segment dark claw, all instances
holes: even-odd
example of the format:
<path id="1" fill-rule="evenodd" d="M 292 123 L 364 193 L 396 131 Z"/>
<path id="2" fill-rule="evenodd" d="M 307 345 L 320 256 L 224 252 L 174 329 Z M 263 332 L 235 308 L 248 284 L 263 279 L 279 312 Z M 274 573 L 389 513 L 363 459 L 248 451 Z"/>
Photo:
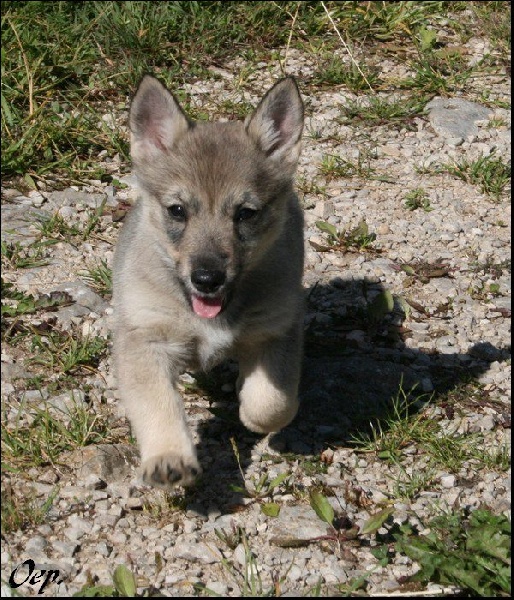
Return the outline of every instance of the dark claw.
<path id="1" fill-rule="evenodd" d="M 151 477 L 152 481 L 156 482 L 157 483 L 162 483 L 162 479 L 159 467 L 160 466 L 156 465 L 153 472 Z"/>
<path id="2" fill-rule="evenodd" d="M 175 483 L 180 480 L 181 476 L 179 472 L 174 470 L 169 464 L 167 467 L 167 478 L 170 483 Z"/>

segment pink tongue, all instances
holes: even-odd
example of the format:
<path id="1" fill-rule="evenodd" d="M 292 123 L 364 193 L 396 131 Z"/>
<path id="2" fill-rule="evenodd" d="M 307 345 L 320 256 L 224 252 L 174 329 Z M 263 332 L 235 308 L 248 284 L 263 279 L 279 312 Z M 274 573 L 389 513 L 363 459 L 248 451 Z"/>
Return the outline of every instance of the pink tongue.
<path id="1" fill-rule="evenodd" d="M 222 298 L 204 298 L 194 295 L 192 297 L 192 304 L 194 312 L 199 316 L 203 318 L 213 318 L 218 315 L 222 308 Z"/>

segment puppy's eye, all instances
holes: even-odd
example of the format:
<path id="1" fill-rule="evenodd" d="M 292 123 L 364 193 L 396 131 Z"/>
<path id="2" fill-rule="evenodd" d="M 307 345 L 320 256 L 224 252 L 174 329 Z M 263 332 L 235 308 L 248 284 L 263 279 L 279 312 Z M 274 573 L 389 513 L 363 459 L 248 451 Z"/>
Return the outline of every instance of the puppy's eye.
<path id="1" fill-rule="evenodd" d="M 184 207 L 179 204 L 175 204 L 168 207 L 167 210 L 171 218 L 178 221 L 185 221 L 186 219 L 186 211 Z"/>
<path id="2" fill-rule="evenodd" d="M 239 207 L 237 211 L 236 210 L 235 219 L 237 221 L 246 221 L 251 219 L 258 214 L 258 210 L 247 207 Z"/>

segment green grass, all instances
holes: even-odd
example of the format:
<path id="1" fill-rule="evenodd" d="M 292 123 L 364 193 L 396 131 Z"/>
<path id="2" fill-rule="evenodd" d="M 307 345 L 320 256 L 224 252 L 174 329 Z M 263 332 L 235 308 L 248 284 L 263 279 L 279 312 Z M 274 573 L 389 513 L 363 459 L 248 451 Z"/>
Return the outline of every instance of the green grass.
<path id="1" fill-rule="evenodd" d="M 414 77 L 396 82 L 398 87 L 420 91 L 426 95 L 449 95 L 464 89 L 465 85 L 476 70 L 467 66 L 466 58 L 459 53 L 444 53 L 432 51 L 427 51 L 417 59 L 412 61 L 410 65 L 414 72 Z"/>
<path id="2" fill-rule="evenodd" d="M 318 68 L 314 74 L 310 83 L 315 86 L 324 85 L 324 86 L 345 85 L 350 91 L 358 93 L 375 89 L 379 85 L 380 80 L 376 70 L 364 67 L 364 69 L 354 63 L 349 64 L 345 62 L 337 56 L 331 56 L 320 62 Z"/>
<path id="3" fill-rule="evenodd" d="M 426 191 L 422 188 L 415 188 L 407 193 L 404 198 L 405 200 L 404 206 L 411 211 L 421 208 L 426 212 L 432 211 L 433 209 L 430 205 L 430 199 Z"/>
<path id="4" fill-rule="evenodd" d="M 231 55 L 239 45 L 268 48 L 285 43 L 288 32 L 288 9 L 294 9 L 295 2 L 278 4 L 266 2 L 255 2 L 251 9 L 239 2 L 79 2 L 2 2 L 2 178 L 30 173 L 36 179 L 58 171 L 75 179 L 101 175 L 95 164 L 99 151 L 106 150 L 109 157 L 119 152 L 123 158 L 128 159 L 128 139 L 120 135 L 118 128 L 110 128 L 101 120 L 102 114 L 125 108 L 127 94 L 132 93 L 142 75 L 149 71 L 157 72 L 176 89 L 182 83 L 199 76 L 208 76 L 207 65 Z M 309 13 L 309 6 L 301 11 Z"/>
<path id="5" fill-rule="evenodd" d="M 399 84 L 427 97 L 460 89 L 471 73 L 459 55 L 438 47 L 447 41 L 430 38 L 442 22 L 455 38 L 465 40 L 476 33 L 477 23 L 492 39 L 496 50 L 504 54 L 510 43 L 509 2 L 474 2 L 470 12 L 463 12 L 468 2 L 325 2 L 333 23 L 320 2 L 223 2 L 219 1 L 127 2 L 2 2 L 2 91 L 2 180 L 28 175 L 34 180 L 60 176 L 69 182 L 105 176 L 96 158 L 104 150 L 110 158 L 117 154 L 128 161 L 128 138 L 115 123 L 113 127 L 101 118 L 106 114 L 116 115 L 127 109 L 127 101 L 142 75 L 150 70 L 156 73 L 182 97 L 181 85 L 199 78 L 218 77 L 206 67 L 241 56 L 249 60 L 234 83 L 235 88 L 244 90 L 253 65 L 259 60 L 278 61 L 287 69 L 286 57 L 274 49 L 288 45 L 310 53 L 318 62 L 314 75 L 303 82 L 305 86 L 342 85 L 358 93 L 390 88 L 393 82 L 380 80 L 376 65 L 366 59 L 372 54 L 378 58 L 388 52 L 388 42 L 404 46 L 416 76 Z M 241 117 L 241 104 L 227 105 L 220 111 L 231 117 Z M 344 61 L 334 55 L 334 49 L 343 50 Z"/>
<path id="6" fill-rule="evenodd" d="M 80 274 L 82 279 L 92 287 L 102 296 L 109 299 L 112 295 L 112 270 L 104 259 L 100 259 L 100 261 L 95 265 L 85 270 Z"/>
<path id="7" fill-rule="evenodd" d="M 311 244 L 317 251 L 341 250 L 345 250 L 349 248 L 360 250 L 366 250 L 372 247 L 376 239 L 376 234 L 370 231 L 365 219 L 362 219 L 356 227 L 348 230 L 339 230 L 333 225 L 327 222 L 317 220 L 316 225 L 320 230 L 326 234 L 327 246 L 320 246 L 311 241 Z"/>
<path id="8" fill-rule="evenodd" d="M 32 337 L 31 347 L 33 356 L 29 359 L 29 363 L 41 366 L 64 375 L 77 373 L 83 369 L 91 371 L 97 366 L 101 358 L 105 355 L 107 347 L 107 339 L 96 336 L 84 336 L 79 332 L 67 333 L 54 330 L 43 336 L 37 334 Z"/>
<path id="9" fill-rule="evenodd" d="M 249 482 L 245 477 L 241 464 L 239 451 L 235 439 L 231 438 L 231 443 L 243 484 L 243 486 L 232 485 L 231 490 L 242 493 L 250 498 L 261 499 L 271 497 L 279 486 L 283 484 L 287 487 L 289 485 L 290 473 L 282 473 L 271 479 L 266 471 L 259 477 L 251 476 Z"/>
<path id="10" fill-rule="evenodd" d="M 484 195 L 497 202 L 506 199 L 511 187 L 511 161 L 503 159 L 495 155 L 494 151 L 490 154 L 481 156 L 475 160 L 471 160 L 464 158 L 460 160 L 428 167 L 419 166 L 416 170 L 421 174 L 447 173 L 472 185 L 477 186 Z"/>
<path id="11" fill-rule="evenodd" d="M 37 501 L 35 497 L 28 496 L 18 496 L 12 493 L 2 493 L 1 530 L 3 535 L 22 529 L 30 527 L 34 527 L 43 523 L 49 510 L 52 506 L 58 492 L 57 486 L 43 503 Z"/>
<path id="12" fill-rule="evenodd" d="M 44 266 L 49 262 L 45 244 L 35 243 L 28 245 L 23 245 L 19 242 L 13 242 L 1 241 L 1 253 L 2 267 L 14 269 L 32 268 Z"/>
<path id="13" fill-rule="evenodd" d="M 320 519 L 328 525 L 327 534 L 321 538 L 310 539 L 311 542 L 331 539 L 334 543 L 347 543 L 350 538 L 367 547 L 370 535 L 376 538 L 371 552 L 379 563 L 362 575 L 338 586 L 343 595 L 350 595 L 358 589 L 367 587 L 369 577 L 378 568 L 387 566 L 393 558 L 405 555 L 420 566 L 415 574 L 401 583 L 406 584 L 420 582 L 424 584 L 435 583 L 455 586 L 464 596 L 483 597 L 510 596 L 511 580 L 511 522 L 506 516 L 493 514 L 488 508 L 482 507 L 471 512 L 464 509 L 445 512 L 437 511 L 436 515 L 422 524 L 423 534 L 407 520 L 398 526 L 394 521 L 394 507 L 390 506 L 374 512 L 361 528 L 352 525 L 351 521 L 343 515 L 342 523 L 350 530 L 339 526 L 336 513 L 325 495 L 320 490 L 313 490 L 310 495 L 310 505 Z"/>
<path id="14" fill-rule="evenodd" d="M 511 46 L 511 14 L 510 3 L 506 3 L 501 1 L 473 2 L 472 8 L 475 26 L 475 35 L 483 35 L 489 38 L 494 50 L 499 54 L 497 60 L 506 66 L 509 66 L 509 53 Z"/>
<path id="15" fill-rule="evenodd" d="M 407 123 L 416 116 L 422 115 L 428 99 L 421 97 L 407 97 L 403 98 L 393 97 L 372 96 L 365 100 L 359 99 L 349 102 L 342 107 L 340 121 L 344 124 L 352 123 L 360 125 L 373 126 L 381 125 L 385 124 L 389 125 L 394 124 L 403 125 Z"/>
<path id="16" fill-rule="evenodd" d="M 350 178 L 355 177 L 366 178 L 375 172 L 371 166 L 371 160 L 374 158 L 371 152 L 363 151 L 360 152 L 356 161 L 351 161 L 335 155 L 329 154 L 323 155 L 319 170 L 322 175 L 329 181 L 339 178 Z"/>
<path id="17" fill-rule="evenodd" d="M 327 3 L 336 5 L 332 8 L 333 17 L 337 18 L 341 31 L 345 32 L 349 39 L 378 40 L 382 42 L 395 39 L 410 39 L 413 33 L 432 19 L 436 23 L 447 14 L 448 8 L 447 3 L 434 1 L 426 2 L 397 2 L 393 3 L 381 2 L 371 2 L 363 3 L 357 2 Z M 452 3 L 454 8 L 462 8 L 462 3 Z"/>
<path id="18" fill-rule="evenodd" d="M 2 417 L 2 460 L 12 468 L 16 469 L 35 467 L 58 463 L 60 455 L 64 452 L 95 443 L 100 443 L 109 438 L 109 431 L 105 419 L 94 413 L 86 406 L 73 399 L 67 410 L 61 411 L 46 405 L 41 408 L 27 406 L 25 402 L 21 402 L 15 424 Z M 28 412 L 30 419 L 25 418 Z"/>
<path id="19" fill-rule="evenodd" d="M 35 313 L 44 310 L 55 310 L 57 307 L 71 303 L 69 295 L 63 292 L 53 292 L 50 294 L 45 294 L 35 297 L 31 294 L 29 294 L 16 290 L 12 284 L 2 281 L 2 300 L 1 311 L 2 317 L 19 317 L 23 315 Z"/>
<path id="20" fill-rule="evenodd" d="M 399 392 L 392 400 L 388 415 L 372 426 L 371 434 L 358 435 L 354 440 L 357 448 L 365 452 L 374 452 L 380 458 L 399 468 L 401 475 L 395 486 L 395 493 L 400 497 L 414 498 L 418 492 L 428 488 L 432 483 L 436 472 L 446 471 L 457 474 L 464 464 L 472 464 L 476 470 L 487 469 L 506 472 L 510 464 L 510 452 L 507 446 L 496 446 L 491 449 L 483 434 L 457 433 L 457 425 L 442 427 L 439 419 L 434 416 L 433 409 L 429 405 L 418 412 L 420 397 L 413 401 L 411 397 L 413 390 L 408 394 L 401 386 Z M 407 449 L 415 450 L 419 460 L 424 459 L 426 463 L 423 473 L 416 473 L 410 476 L 403 467 L 404 454 Z M 449 401 L 457 402 L 459 391 L 449 393 Z"/>
<path id="21" fill-rule="evenodd" d="M 466 159 L 450 164 L 443 165 L 441 169 L 462 180 L 473 185 L 477 185 L 484 194 L 492 198 L 493 200 L 498 201 L 505 197 L 510 186 L 511 172 L 511 161 L 505 161 L 491 153 L 490 155 L 484 156 L 472 161 Z"/>
<path id="22" fill-rule="evenodd" d="M 461 589 L 467 597 L 509 597 L 511 590 L 511 522 L 504 516 L 496 516 L 486 509 L 480 509 L 467 514 L 464 510 L 437 516 L 425 525 L 430 531 L 419 536 L 410 525 L 403 525 L 400 533 L 394 535 L 396 551 L 406 555 L 420 565 L 420 569 L 410 580 L 426 583 L 431 582 L 443 584 L 451 584 Z"/>
<path id="23" fill-rule="evenodd" d="M 50 216 L 37 219 L 35 226 L 39 234 L 39 242 L 49 244 L 64 241 L 70 243 L 85 241 L 99 227 L 106 201 L 104 200 L 98 208 L 87 210 L 87 220 L 83 223 L 77 219 L 76 222 L 71 222 L 65 218 L 58 212 Z"/>
<path id="24" fill-rule="evenodd" d="M 219 539 L 225 543 L 229 549 L 234 550 L 238 545 L 242 545 L 244 552 L 244 557 L 245 561 L 243 565 L 237 564 L 235 560 L 221 559 L 221 564 L 231 578 L 238 583 L 241 593 L 241 597 L 271 597 L 280 596 L 280 586 L 286 579 L 287 573 L 292 565 L 281 575 L 275 573 L 273 577 L 273 584 L 268 588 L 263 581 L 255 552 L 251 548 L 249 538 L 244 528 L 235 526 L 231 532 L 227 532 L 224 530 L 214 530 Z M 216 596 L 219 595 L 202 583 L 198 583 L 193 585 L 195 590 L 199 595 Z"/>

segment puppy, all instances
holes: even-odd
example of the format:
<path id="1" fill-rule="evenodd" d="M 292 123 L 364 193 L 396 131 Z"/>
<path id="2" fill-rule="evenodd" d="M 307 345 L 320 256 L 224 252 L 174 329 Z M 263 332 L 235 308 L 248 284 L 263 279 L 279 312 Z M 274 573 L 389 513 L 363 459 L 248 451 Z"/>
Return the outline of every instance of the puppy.
<path id="1" fill-rule="evenodd" d="M 239 362 L 238 390 L 240 419 L 249 430 L 264 434 L 277 431 L 290 423 L 297 413 L 303 326 L 303 215 L 292 184 L 298 161 L 303 124 L 303 105 L 296 83 L 291 76 L 281 80 L 268 91 L 252 114 L 243 122 L 204 123 L 191 121 L 173 96 L 156 78 L 146 75 L 140 84 L 130 109 L 131 155 L 139 189 L 139 198 L 127 217 L 118 240 L 113 267 L 114 357 L 120 393 L 140 448 L 144 483 L 162 487 L 192 484 L 201 471 L 176 380 L 186 370 L 207 370 L 228 357 Z"/>

